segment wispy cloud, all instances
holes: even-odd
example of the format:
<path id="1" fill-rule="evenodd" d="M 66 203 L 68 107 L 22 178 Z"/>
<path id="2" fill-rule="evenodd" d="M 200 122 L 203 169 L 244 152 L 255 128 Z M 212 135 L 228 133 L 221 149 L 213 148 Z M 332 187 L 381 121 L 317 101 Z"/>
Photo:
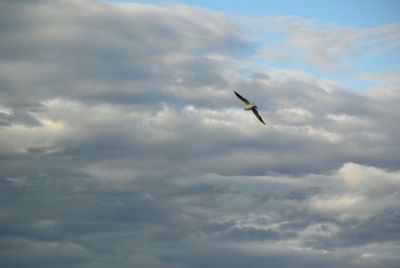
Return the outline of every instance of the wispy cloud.
<path id="1" fill-rule="evenodd" d="M 257 31 L 265 31 L 266 39 L 266 43 L 260 51 L 260 54 L 271 60 L 293 64 L 304 64 L 309 65 L 318 70 L 324 71 L 343 72 L 351 73 L 355 75 L 359 72 L 363 72 L 364 67 L 355 67 L 354 65 L 362 61 L 367 65 L 367 69 L 372 65 L 377 65 L 374 61 L 383 55 L 383 54 L 400 48 L 400 24 L 391 24 L 379 26 L 372 28 L 355 28 L 333 25 L 325 25 L 313 20 L 307 20 L 297 17 L 271 17 L 258 20 Z M 372 74 L 367 77 L 366 75 L 360 78 L 382 82 L 393 82 L 393 79 L 379 79 L 377 75 Z M 395 58 L 392 59 L 392 68 L 398 68 Z M 384 78 L 382 74 L 380 78 Z"/>

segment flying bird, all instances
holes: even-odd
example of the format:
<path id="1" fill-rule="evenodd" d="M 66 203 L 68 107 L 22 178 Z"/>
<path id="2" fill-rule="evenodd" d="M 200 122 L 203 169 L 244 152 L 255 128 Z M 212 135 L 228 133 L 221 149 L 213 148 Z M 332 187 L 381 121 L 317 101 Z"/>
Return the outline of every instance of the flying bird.
<path id="1" fill-rule="evenodd" d="M 259 120 L 260 121 L 265 125 L 265 123 L 262 118 L 259 114 L 257 110 L 258 107 L 253 103 L 252 103 L 242 96 L 235 91 L 234 90 L 235 95 L 241 100 L 245 103 L 244 111 L 245 110 L 252 110 L 255 115 Z"/>

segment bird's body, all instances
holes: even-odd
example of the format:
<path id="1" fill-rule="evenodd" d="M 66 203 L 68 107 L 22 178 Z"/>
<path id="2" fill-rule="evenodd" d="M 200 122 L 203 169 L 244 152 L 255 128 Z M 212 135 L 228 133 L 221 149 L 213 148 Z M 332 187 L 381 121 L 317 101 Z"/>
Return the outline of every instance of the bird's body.
<path id="1" fill-rule="evenodd" d="M 252 103 L 243 97 L 235 91 L 234 90 L 235 95 L 241 100 L 245 103 L 244 111 L 245 110 L 252 110 L 253 112 L 260 122 L 262 122 L 265 126 L 265 123 L 262 118 L 259 114 L 257 110 L 258 107 L 253 103 Z"/>
<path id="2" fill-rule="evenodd" d="M 248 110 L 257 109 L 258 107 L 253 103 L 251 104 L 247 104 L 244 108 L 244 110 Z"/>

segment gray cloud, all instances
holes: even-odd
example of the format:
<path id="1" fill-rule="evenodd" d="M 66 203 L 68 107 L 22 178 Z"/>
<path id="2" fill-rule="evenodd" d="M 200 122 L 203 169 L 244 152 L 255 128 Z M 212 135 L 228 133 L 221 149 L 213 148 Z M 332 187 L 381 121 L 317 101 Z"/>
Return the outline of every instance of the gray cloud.
<path id="1" fill-rule="evenodd" d="M 257 64 L 251 60 L 253 42 L 241 20 L 200 8 L 178 5 L 113 4 L 94 1 L 10 1 L 1 3 L 0 86 L 0 267 L 30 266 L 53 267 L 311 267 L 397 267 L 400 262 L 398 256 L 400 179 L 398 169 L 399 165 L 400 133 L 396 124 L 400 95 L 397 90 L 385 88 L 355 93 L 339 86 L 333 81 L 298 70 L 283 70 Z M 265 128 L 250 114 L 243 111 L 232 90 L 238 90 L 257 103 L 268 124 Z"/>

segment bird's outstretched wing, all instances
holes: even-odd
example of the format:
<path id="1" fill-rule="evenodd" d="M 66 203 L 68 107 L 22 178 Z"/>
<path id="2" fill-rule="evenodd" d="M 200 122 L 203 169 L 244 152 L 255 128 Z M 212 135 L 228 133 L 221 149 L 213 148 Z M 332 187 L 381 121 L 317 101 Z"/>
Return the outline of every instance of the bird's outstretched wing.
<path id="1" fill-rule="evenodd" d="M 235 95 L 246 104 L 246 105 L 251 104 L 248 100 L 243 97 L 235 91 L 234 90 Z"/>
<path id="2" fill-rule="evenodd" d="M 265 125 L 265 123 L 262 118 L 259 114 L 257 110 L 254 108 L 252 110 L 256 117 Z"/>

